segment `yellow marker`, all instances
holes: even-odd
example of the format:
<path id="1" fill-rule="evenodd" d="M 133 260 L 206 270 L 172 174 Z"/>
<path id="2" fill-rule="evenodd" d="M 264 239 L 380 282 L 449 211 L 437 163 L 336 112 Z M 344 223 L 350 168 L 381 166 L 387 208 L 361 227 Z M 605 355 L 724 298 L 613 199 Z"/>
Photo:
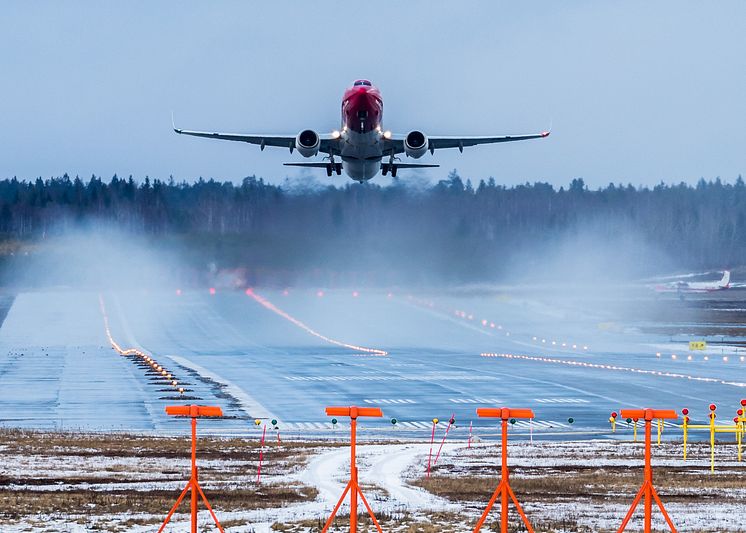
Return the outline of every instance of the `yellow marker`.
<path id="1" fill-rule="evenodd" d="M 261 425 L 261 420 L 259 419 L 255 419 L 254 423 L 255 423 L 256 427 L 257 426 Z"/>
<path id="2" fill-rule="evenodd" d="M 432 420 L 433 424 L 438 424 L 439 420 L 438 418 L 435 418 Z"/>
<path id="3" fill-rule="evenodd" d="M 690 341 L 689 344 L 689 350 L 692 351 L 703 351 L 707 349 L 707 346 L 706 341 Z"/>

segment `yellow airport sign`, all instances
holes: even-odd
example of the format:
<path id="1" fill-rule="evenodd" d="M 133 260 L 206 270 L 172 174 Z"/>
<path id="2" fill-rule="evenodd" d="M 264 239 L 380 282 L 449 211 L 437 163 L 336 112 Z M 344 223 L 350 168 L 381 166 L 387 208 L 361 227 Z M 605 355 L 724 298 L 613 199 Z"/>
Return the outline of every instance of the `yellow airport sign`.
<path id="1" fill-rule="evenodd" d="M 692 351 L 699 351 L 706 350 L 707 346 L 706 341 L 689 341 L 689 350 Z"/>

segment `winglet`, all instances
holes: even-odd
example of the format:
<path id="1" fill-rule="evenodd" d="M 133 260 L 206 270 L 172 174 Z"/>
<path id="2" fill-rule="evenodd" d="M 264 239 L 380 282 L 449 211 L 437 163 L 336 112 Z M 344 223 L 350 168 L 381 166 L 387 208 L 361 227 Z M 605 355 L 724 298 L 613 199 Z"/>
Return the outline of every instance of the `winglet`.
<path id="1" fill-rule="evenodd" d="M 181 133 L 183 131 L 180 129 L 176 128 L 174 118 L 174 114 L 172 110 L 171 113 L 171 118 L 173 131 L 177 133 Z"/>
<path id="2" fill-rule="evenodd" d="M 541 133 L 541 137 L 548 137 L 551 133 L 551 132 L 553 125 L 553 121 L 550 120 L 550 127 L 545 131 Z"/>

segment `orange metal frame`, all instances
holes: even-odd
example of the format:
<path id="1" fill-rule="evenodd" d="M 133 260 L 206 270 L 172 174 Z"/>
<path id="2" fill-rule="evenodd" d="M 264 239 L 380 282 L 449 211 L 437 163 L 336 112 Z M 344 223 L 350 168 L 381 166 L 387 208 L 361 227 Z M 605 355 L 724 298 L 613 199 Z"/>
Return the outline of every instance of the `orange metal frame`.
<path id="1" fill-rule="evenodd" d="M 518 418 L 525 419 L 534 419 L 534 412 L 530 409 L 513 409 L 502 407 L 504 408 L 480 408 L 476 410 L 478 417 L 500 418 L 502 429 L 502 442 L 501 457 L 502 461 L 501 472 L 501 480 L 482 514 L 473 531 L 475 533 L 479 532 L 498 497 L 501 497 L 501 533 L 508 533 L 508 512 L 509 498 L 512 500 L 529 533 L 535 533 L 509 483 L 509 471 L 507 463 L 508 423 L 510 419 Z"/>
<path id="2" fill-rule="evenodd" d="M 653 480 L 651 462 L 651 424 L 653 419 L 676 419 L 678 414 L 673 410 L 638 409 L 639 410 L 621 410 L 622 417 L 645 420 L 645 452 L 644 481 L 620 527 L 617 533 L 622 533 L 629 522 L 640 500 L 644 498 L 644 533 L 651 533 L 652 507 L 653 499 L 656 502 L 672 533 L 678 533 L 663 505 L 653 485 Z"/>
<path id="3" fill-rule="evenodd" d="M 198 470 L 196 464 L 196 421 L 198 417 L 219 417 L 224 415 L 219 407 L 191 405 L 189 406 L 170 406 L 166 407 L 166 414 L 173 416 L 187 416 L 191 418 L 191 475 L 190 479 L 166 517 L 157 533 L 162 533 L 164 529 L 188 492 L 191 490 L 191 533 L 197 533 L 198 494 L 201 497 L 206 507 L 209 511 L 214 521 L 221 533 L 225 533 L 223 529 L 198 482 Z"/>
<path id="4" fill-rule="evenodd" d="M 326 407 L 326 416 L 342 416 L 349 417 L 351 422 L 351 445 L 350 478 L 341 496 L 324 526 L 321 533 L 326 533 L 333 521 L 346 496 L 350 493 L 350 532 L 355 533 L 357 529 L 357 500 L 358 494 L 362 501 L 378 532 L 382 533 L 382 530 L 358 483 L 358 470 L 356 464 L 356 426 L 358 417 L 383 417 L 381 408 L 363 407 L 352 407 Z"/>

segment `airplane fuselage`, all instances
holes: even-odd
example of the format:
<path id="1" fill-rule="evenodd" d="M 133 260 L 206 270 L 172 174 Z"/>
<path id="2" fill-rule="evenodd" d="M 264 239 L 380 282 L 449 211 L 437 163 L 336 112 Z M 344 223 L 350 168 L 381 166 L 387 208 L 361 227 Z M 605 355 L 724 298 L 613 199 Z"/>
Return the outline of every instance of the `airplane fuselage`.
<path id="1" fill-rule="evenodd" d="M 350 88 L 345 91 L 341 106 L 340 155 L 344 171 L 354 180 L 362 182 L 370 179 L 380 172 L 384 146 L 385 133 L 382 129 L 381 124 L 383 113 L 383 100 L 378 89 L 365 80 L 359 80 Z"/>

